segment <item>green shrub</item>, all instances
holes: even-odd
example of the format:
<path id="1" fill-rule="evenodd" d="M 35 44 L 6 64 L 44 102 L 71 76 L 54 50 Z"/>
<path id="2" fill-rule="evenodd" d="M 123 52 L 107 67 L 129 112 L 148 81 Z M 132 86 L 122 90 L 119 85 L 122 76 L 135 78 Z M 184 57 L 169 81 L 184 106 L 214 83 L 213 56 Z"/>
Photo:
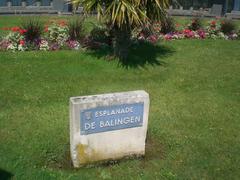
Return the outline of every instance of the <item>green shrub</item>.
<path id="1" fill-rule="evenodd" d="M 109 44 L 111 40 L 109 32 L 109 29 L 105 27 L 101 26 L 96 26 L 91 30 L 90 35 L 90 37 L 93 41 L 101 43 Z"/>
<path id="2" fill-rule="evenodd" d="M 82 18 L 76 18 L 72 20 L 71 20 L 68 25 L 69 32 L 69 36 L 70 40 L 74 40 L 81 41 L 83 39 L 84 35 L 84 20 L 86 19 Z"/>
<path id="3" fill-rule="evenodd" d="M 43 32 L 43 25 L 39 20 L 35 19 L 30 19 L 26 20 L 23 24 L 22 22 L 22 29 L 25 30 L 23 33 L 24 36 L 26 41 L 29 43 L 34 43 L 39 40 Z"/>
<path id="4" fill-rule="evenodd" d="M 167 34 L 168 33 L 174 32 L 176 30 L 175 23 L 174 19 L 172 17 L 168 16 L 166 16 L 161 22 L 161 33 Z"/>
<path id="5" fill-rule="evenodd" d="M 202 29 L 203 25 L 202 27 L 202 19 L 198 17 L 194 17 L 191 22 L 188 26 L 188 30 L 189 29 L 193 31 L 196 31 L 200 29 Z"/>
<path id="6" fill-rule="evenodd" d="M 232 20 L 226 19 L 221 22 L 221 27 L 220 28 L 221 32 L 223 32 L 225 34 L 231 34 L 235 32 L 236 30 L 236 26 Z"/>

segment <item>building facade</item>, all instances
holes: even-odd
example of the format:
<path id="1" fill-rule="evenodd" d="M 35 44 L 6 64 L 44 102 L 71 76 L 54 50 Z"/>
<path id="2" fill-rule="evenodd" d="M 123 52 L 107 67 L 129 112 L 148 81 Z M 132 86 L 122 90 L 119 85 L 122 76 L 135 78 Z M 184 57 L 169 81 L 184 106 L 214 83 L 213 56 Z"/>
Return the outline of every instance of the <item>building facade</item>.
<path id="1" fill-rule="evenodd" d="M 15 13 L 15 14 L 22 13 L 49 13 L 72 12 L 72 7 L 70 4 L 66 3 L 66 0 L 0 0 L 0 14 Z M 240 12 L 240 0 L 171 0 L 174 2 L 173 5 L 182 6 L 184 10 L 185 9 L 189 9 L 189 8 L 193 7 L 193 9 L 206 8 L 211 8 L 214 4 L 218 4 L 222 5 L 223 9 L 222 10 L 222 14 L 230 13 L 232 11 L 236 12 Z"/>
<path id="2" fill-rule="evenodd" d="M 181 6 L 185 9 L 189 9 L 191 7 L 195 8 L 193 9 L 206 8 L 210 8 L 214 5 L 212 4 L 218 4 L 222 5 L 223 9 L 223 14 L 228 13 L 226 12 L 231 12 L 232 10 L 236 11 L 240 11 L 240 0 L 172 0 L 173 6 Z"/>
<path id="3" fill-rule="evenodd" d="M 0 0 L 0 13 L 50 13 L 67 12 L 71 12 L 72 10 L 71 5 L 65 2 L 67 1 L 63 0 Z"/>

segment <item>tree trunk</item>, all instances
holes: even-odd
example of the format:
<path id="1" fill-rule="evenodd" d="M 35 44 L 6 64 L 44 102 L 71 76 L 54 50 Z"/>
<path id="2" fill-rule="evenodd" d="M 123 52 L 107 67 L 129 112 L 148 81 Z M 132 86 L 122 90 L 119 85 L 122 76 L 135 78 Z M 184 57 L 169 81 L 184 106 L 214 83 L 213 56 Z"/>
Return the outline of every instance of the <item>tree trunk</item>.
<path id="1" fill-rule="evenodd" d="M 113 41 L 114 55 L 120 59 L 121 60 L 126 60 L 128 58 L 129 50 L 131 42 L 131 29 L 129 25 L 122 25 L 121 27 L 115 26 L 113 30 L 114 39 Z"/>

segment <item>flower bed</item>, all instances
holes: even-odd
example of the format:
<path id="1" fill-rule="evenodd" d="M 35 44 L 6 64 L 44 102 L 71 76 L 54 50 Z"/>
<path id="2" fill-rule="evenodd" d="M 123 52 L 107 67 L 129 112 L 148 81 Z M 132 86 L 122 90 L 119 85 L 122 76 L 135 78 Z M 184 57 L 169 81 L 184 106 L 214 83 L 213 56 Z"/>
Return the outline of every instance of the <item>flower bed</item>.
<path id="1" fill-rule="evenodd" d="M 63 20 L 58 21 L 50 20 L 44 27 L 40 37 L 29 40 L 26 37 L 30 30 L 19 27 L 6 28 L 6 27 L 1 29 L 3 30 L 10 31 L 8 35 L 5 38 L 1 40 L 0 45 L 0 50 L 25 51 L 30 50 L 37 50 L 46 51 L 51 50 L 70 49 L 76 50 L 80 49 L 80 43 L 76 40 L 71 40 L 69 37 L 69 28 L 67 22 Z M 40 28 L 39 31 L 41 31 Z"/>
<path id="2" fill-rule="evenodd" d="M 213 20 L 209 21 L 207 26 L 198 29 L 192 30 L 195 25 L 196 28 L 196 21 L 194 20 L 189 24 L 185 27 L 179 24 L 175 25 L 176 30 L 165 34 L 161 33 L 161 28 L 159 24 L 159 22 L 154 23 L 152 30 L 151 28 L 151 33 L 146 33 L 140 30 L 136 36 L 135 37 L 139 40 L 144 40 L 152 43 L 156 43 L 159 40 L 167 40 L 188 39 L 217 39 L 232 40 L 236 40 L 240 38 L 240 31 L 234 30 L 230 32 L 226 33 L 223 32 L 222 28 L 225 22 L 225 20 L 215 19 L 217 20 Z"/>
<path id="3" fill-rule="evenodd" d="M 47 24 L 41 25 L 35 22 L 30 22 L 26 28 L 20 27 L 10 27 L 12 28 L 5 27 L 0 29 L 2 30 L 9 31 L 8 35 L 0 41 L 0 50 L 23 51 L 33 50 L 48 51 L 53 51 L 62 49 L 79 50 L 82 46 L 89 47 L 98 44 L 98 47 L 105 43 L 109 45 L 110 44 L 106 42 L 110 42 L 109 37 L 101 37 L 105 41 L 100 41 L 96 40 L 95 34 L 99 33 L 103 36 L 107 33 L 102 32 L 104 28 L 100 28 L 100 32 L 99 32 L 98 28 L 93 29 L 89 36 L 83 38 L 81 43 L 79 39 L 73 38 L 74 31 L 66 20 L 50 20 Z M 217 39 L 234 40 L 239 39 L 240 33 L 234 27 L 233 23 L 227 20 L 216 19 L 209 21 L 207 26 L 203 28 L 199 19 L 193 17 L 193 20 L 185 27 L 179 24 L 170 25 L 166 23 L 173 23 L 172 20 L 163 22 L 165 23 L 156 22 L 149 26 L 137 29 L 133 31 L 133 38 L 142 41 L 147 41 L 151 43 L 155 43 L 160 40 L 164 40 L 191 39 Z M 80 31 L 78 28 L 76 31 Z"/>

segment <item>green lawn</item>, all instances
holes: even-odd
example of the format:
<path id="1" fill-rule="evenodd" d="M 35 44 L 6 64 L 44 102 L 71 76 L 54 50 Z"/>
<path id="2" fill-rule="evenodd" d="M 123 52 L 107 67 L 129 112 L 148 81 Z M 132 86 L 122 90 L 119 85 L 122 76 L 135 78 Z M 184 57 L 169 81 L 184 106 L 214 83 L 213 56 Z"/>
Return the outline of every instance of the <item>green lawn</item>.
<path id="1" fill-rule="evenodd" d="M 118 63 L 116 60 L 110 61 L 105 60 L 103 51 L 99 52 L 64 51 L 52 52 L 0 52 L 0 172 L 2 177 L 11 176 L 16 179 L 134 179 L 240 179 L 240 157 L 239 153 L 240 147 L 240 114 L 240 41 L 208 40 L 179 40 L 181 41 L 160 42 L 156 48 L 143 44 L 131 50 L 131 62 Z M 145 159 L 124 160 L 113 164 L 100 165 L 90 168 L 73 169 L 70 164 L 69 153 L 69 97 L 114 92 L 136 90 L 143 89 L 149 93 L 151 102 L 146 152 Z"/>

